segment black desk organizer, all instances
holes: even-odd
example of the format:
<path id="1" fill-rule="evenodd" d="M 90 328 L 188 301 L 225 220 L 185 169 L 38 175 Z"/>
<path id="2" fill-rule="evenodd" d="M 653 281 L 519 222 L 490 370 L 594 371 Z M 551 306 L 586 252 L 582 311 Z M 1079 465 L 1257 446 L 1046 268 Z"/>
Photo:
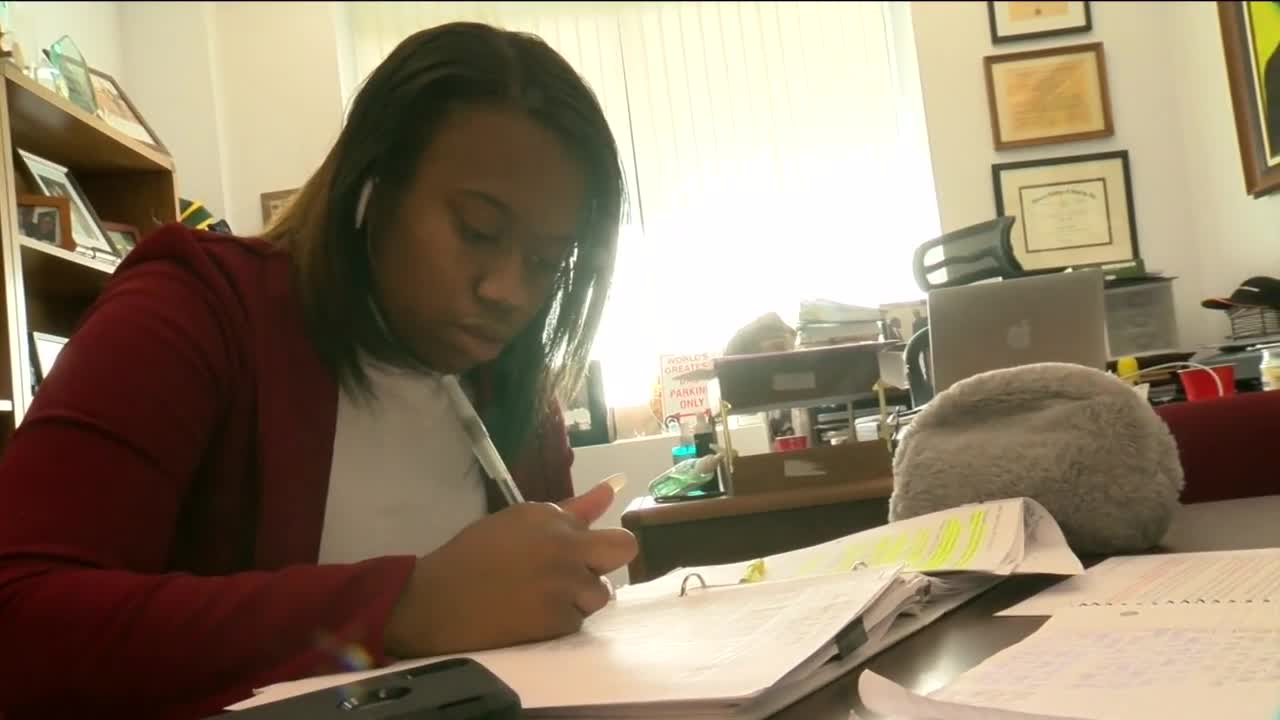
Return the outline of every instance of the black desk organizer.
<path id="1" fill-rule="evenodd" d="M 323 689 L 279 701 L 216 717 L 220 720 L 413 720 L 513 720 L 522 717 L 520 699 L 510 687 L 480 664 L 470 659 L 452 659 L 400 671 L 389 672 L 360 681 Z"/>

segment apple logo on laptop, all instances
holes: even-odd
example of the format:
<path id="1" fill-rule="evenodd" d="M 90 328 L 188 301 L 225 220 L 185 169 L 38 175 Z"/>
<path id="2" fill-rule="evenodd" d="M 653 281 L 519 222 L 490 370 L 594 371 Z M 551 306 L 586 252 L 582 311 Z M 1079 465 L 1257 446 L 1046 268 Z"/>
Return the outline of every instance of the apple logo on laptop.
<path id="1" fill-rule="evenodd" d="M 1031 344 L 1031 326 L 1029 320 L 1023 319 L 1021 322 L 1010 327 L 1007 332 L 1007 343 L 1010 349 L 1017 350 L 1025 350 L 1029 348 Z"/>

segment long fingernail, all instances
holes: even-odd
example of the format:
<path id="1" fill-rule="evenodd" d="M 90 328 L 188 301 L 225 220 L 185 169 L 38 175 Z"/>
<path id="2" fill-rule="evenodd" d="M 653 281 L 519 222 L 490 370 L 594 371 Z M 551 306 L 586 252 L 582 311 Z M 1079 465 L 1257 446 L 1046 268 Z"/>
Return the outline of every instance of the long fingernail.
<path id="1" fill-rule="evenodd" d="M 610 486 L 615 493 L 619 492 L 627 484 L 627 476 L 623 473 L 619 473 L 610 476 L 603 481 Z"/>

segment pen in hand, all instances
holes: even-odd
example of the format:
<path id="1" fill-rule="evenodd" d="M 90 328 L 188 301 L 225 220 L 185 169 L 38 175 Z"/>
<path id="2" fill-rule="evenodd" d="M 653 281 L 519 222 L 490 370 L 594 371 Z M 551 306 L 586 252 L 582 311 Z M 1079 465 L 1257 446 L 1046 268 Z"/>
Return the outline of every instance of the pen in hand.
<path id="1" fill-rule="evenodd" d="M 461 386 L 456 376 L 446 375 L 442 381 L 471 444 L 473 453 L 484 470 L 499 488 L 506 503 L 510 506 L 525 502 L 510 473 L 493 443 L 484 425 Z"/>

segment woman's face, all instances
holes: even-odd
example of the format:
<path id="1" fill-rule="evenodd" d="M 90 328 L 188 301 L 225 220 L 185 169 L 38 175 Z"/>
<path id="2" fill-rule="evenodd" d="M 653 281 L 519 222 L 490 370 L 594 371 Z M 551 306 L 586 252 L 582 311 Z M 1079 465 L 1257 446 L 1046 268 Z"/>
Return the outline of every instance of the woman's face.
<path id="1" fill-rule="evenodd" d="M 439 372 L 458 373 L 494 359 L 547 303 L 558 273 L 573 243 L 585 202 L 585 182 L 581 168 L 554 134 L 517 110 L 477 107 L 457 110 L 446 118 L 417 164 L 416 172 L 388 223 L 369 218 L 374 234 L 371 251 L 378 296 L 393 331 L 407 342 L 418 358 Z"/>

